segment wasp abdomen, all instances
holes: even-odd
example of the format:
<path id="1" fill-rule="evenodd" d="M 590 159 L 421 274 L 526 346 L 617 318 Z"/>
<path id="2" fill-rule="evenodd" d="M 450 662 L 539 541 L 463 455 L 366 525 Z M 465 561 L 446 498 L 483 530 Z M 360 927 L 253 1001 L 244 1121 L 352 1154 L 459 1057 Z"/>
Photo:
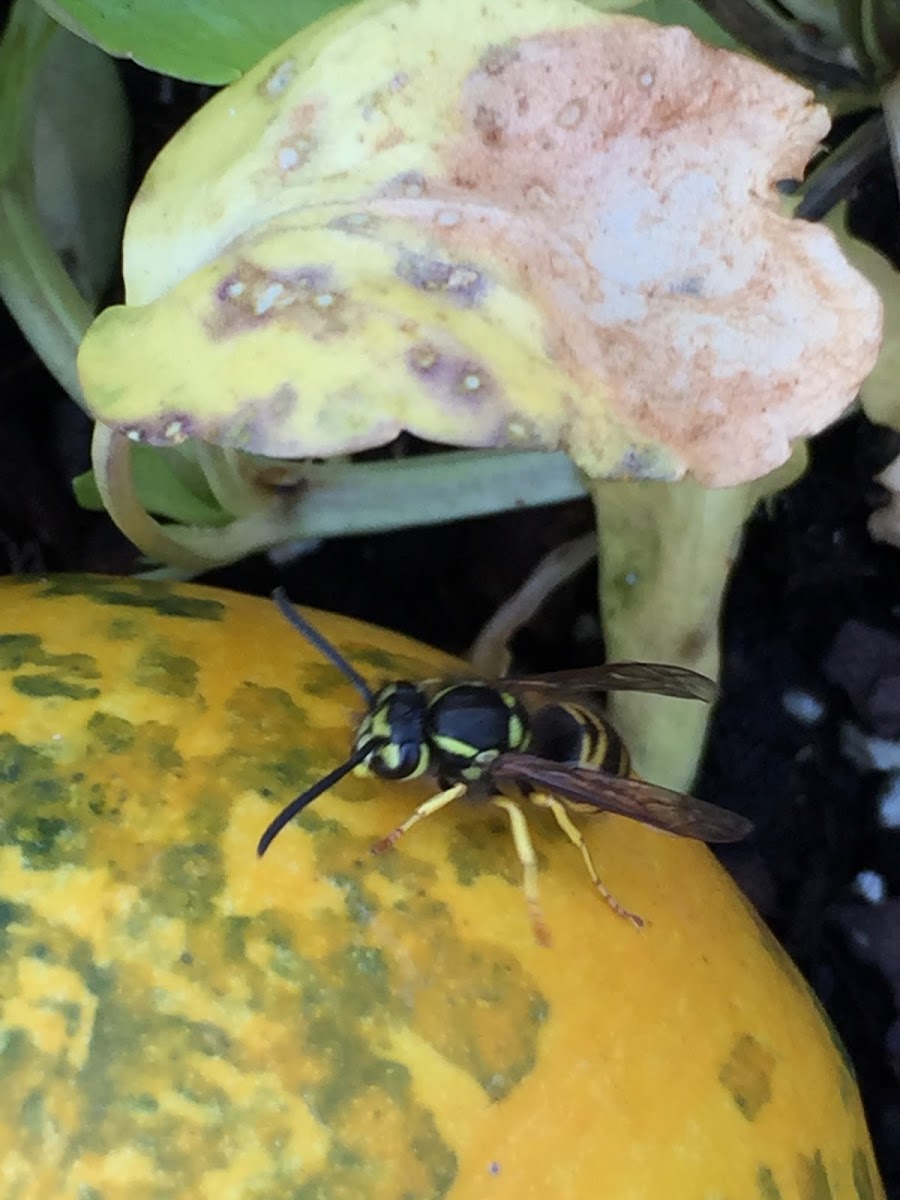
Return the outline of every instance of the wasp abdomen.
<path id="1" fill-rule="evenodd" d="M 628 775 L 631 767 L 630 758 L 626 747 L 616 731 L 599 713 L 586 706 L 571 703 L 545 704 L 531 718 L 530 753 L 557 763 L 597 767 L 611 774 L 622 776 Z"/>

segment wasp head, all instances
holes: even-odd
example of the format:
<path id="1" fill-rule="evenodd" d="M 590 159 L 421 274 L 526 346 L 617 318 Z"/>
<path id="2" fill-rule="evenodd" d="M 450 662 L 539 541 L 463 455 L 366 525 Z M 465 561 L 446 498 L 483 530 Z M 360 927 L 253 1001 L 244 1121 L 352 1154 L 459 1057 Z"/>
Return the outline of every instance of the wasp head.
<path id="1" fill-rule="evenodd" d="M 373 774 L 385 779 L 411 779 L 428 771 L 430 758 L 428 744 L 425 734 L 426 700 L 421 690 L 409 681 L 397 681 L 384 686 L 374 695 L 370 709 L 358 729 L 353 746 L 354 753 L 365 752 L 365 757 L 354 770 L 359 774 Z"/>

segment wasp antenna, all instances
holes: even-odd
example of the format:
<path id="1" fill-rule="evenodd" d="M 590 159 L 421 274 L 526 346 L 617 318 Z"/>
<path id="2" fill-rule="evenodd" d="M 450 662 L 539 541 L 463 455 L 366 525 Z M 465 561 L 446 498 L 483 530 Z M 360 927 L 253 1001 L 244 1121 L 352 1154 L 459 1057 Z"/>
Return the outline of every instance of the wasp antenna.
<path id="1" fill-rule="evenodd" d="M 361 694 L 371 707 L 373 701 L 373 692 L 363 678 L 328 640 L 303 618 L 290 601 L 283 587 L 277 587 L 272 594 L 272 598 L 280 612 L 289 622 L 299 632 L 334 665 Z"/>
<path id="2" fill-rule="evenodd" d="M 361 762 L 372 749 L 370 742 L 366 747 L 358 749 L 344 762 L 284 807 L 268 826 L 261 837 L 257 847 L 257 856 L 262 857 L 274 839 L 293 818 L 314 800 L 329 789 Z"/>

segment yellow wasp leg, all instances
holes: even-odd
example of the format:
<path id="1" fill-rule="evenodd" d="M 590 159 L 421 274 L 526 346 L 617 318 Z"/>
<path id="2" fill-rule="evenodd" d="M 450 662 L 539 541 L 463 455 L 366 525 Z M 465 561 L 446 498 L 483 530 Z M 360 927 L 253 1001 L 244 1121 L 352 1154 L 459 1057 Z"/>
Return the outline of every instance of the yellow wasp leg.
<path id="1" fill-rule="evenodd" d="M 581 833 L 572 821 L 562 802 L 553 796 L 541 793 L 534 793 L 529 796 L 529 800 L 537 806 L 550 810 L 563 833 L 577 846 L 580 851 L 592 881 L 602 897 L 617 914 L 632 922 L 638 928 L 644 927 L 644 920 L 638 915 L 628 910 L 608 891 L 599 878 L 588 848 Z"/>
<path id="2" fill-rule="evenodd" d="M 464 795 L 467 789 L 468 784 L 460 783 L 434 796 L 420 804 L 407 819 L 390 833 L 373 845 L 372 853 L 382 853 L 390 848 L 411 828 L 421 820 L 431 815 Z"/>
<path id="3" fill-rule="evenodd" d="M 537 859 L 524 814 L 515 802 L 504 798 L 494 798 L 491 803 L 507 811 L 516 852 L 523 869 L 523 885 L 535 938 L 542 946 L 550 946 L 552 941 L 548 928 L 545 922 L 539 898 Z"/>

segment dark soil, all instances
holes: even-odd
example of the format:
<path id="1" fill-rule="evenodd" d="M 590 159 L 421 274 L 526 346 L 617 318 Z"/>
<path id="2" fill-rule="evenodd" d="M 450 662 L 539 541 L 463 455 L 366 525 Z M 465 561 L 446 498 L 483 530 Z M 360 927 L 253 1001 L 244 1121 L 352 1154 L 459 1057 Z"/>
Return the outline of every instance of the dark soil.
<path id="1" fill-rule="evenodd" d="M 856 1064 L 882 1172 L 892 1200 L 900 1200 L 900 985 L 870 928 L 875 907 L 858 895 L 853 884 L 861 870 L 878 872 L 887 897 L 900 898 L 900 829 L 879 826 L 876 802 L 886 776 L 856 765 L 844 750 L 848 728 L 866 731 L 866 715 L 853 706 L 844 685 L 827 678 L 823 663 L 848 620 L 900 635 L 900 552 L 872 542 L 865 521 L 882 496 L 872 477 L 900 450 L 900 438 L 855 414 L 814 443 L 811 469 L 799 483 L 757 513 L 749 524 L 725 609 L 723 689 L 696 793 L 754 817 L 758 829 L 751 843 L 731 852 L 727 862 L 818 993 Z M 263 595 L 281 581 L 295 600 L 382 623 L 452 651 L 464 652 L 483 624 L 548 549 L 591 527 L 591 511 L 585 502 L 420 530 L 334 541 L 279 570 L 263 555 L 204 577 L 207 582 Z M 135 568 L 134 552 L 104 517 L 78 510 L 67 481 L 88 466 L 88 423 L 46 375 L 4 310 L 0 312 L 0 573 L 63 570 L 126 572 Z M 596 612 L 594 571 L 589 569 L 555 595 L 517 643 L 519 665 L 536 670 L 600 663 L 604 649 L 590 615 Z M 134 67 L 125 70 L 140 129 L 134 179 L 139 178 L 157 149 L 204 95 L 203 90 L 161 82 Z M 788 714 L 782 699 L 792 689 L 820 699 L 822 715 L 808 724 Z M 900 939 L 900 916 L 887 936 Z"/>

